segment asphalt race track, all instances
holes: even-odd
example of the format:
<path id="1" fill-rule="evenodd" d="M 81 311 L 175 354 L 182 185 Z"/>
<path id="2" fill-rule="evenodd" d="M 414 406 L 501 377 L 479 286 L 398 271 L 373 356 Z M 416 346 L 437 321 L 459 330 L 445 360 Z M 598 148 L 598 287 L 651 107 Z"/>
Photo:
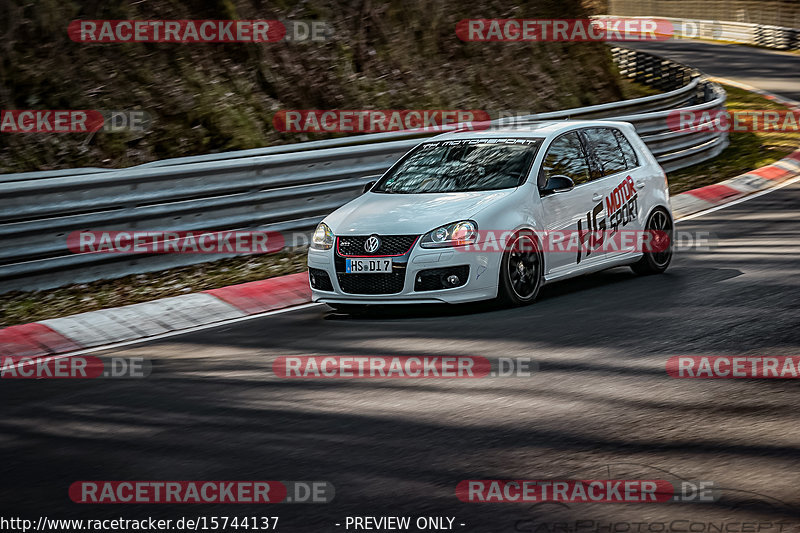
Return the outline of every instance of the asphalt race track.
<path id="1" fill-rule="evenodd" d="M 333 531 L 346 515 L 455 515 L 466 531 L 514 531 L 521 523 L 558 513 L 587 520 L 669 520 L 678 518 L 774 521 L 800 518 L 796 473 L 800 467 L 800 433 L 796 403 L 799 385 L 794 380 L 678 380 L 666 376 L 665 361 L 675 355 L 800 355 L 800 219 L 800 185 L 796 184 L 677 225 L 682 232 L 709 232 L 714 243 L 710 251 L 681 252 L 665 275 L 637 278 L 626 267 L 546 287 L 538 303 L 521 309 L 423 308 L 411 313 L 357 319 L 328 313 L 326 306 L 316 306 L 104 353 L 152 359 L 153 375 L 143 380 L 5 381 L 3 387 L 2 498 L 23 514 L 37 515 L 45 505 L 50 515 L 87 517 L 198 514 L 263 514 L 258 508 L 199 506 L 76 506 L 67 499 L 67 487 L 74 480 L 153 479 L 259 479 L 332 481 L 338 492 L 333 504 L 275 506 L 285 531 Z M 709 480 L 726 489 L 714 504 L 687 503 L 529 507 L 517 504 L 469 504 L 456 501 L 453 488 L 461 479 L 607 478 L 658 479 Z M 540 364 L 539 372 L 529 377 L 464 380 L 279 380 L 269 372 L 277 355 L 461 355 L 529 357 Z"/>
<path id="2" fill-rule="evenodd" d="M 565 524 L 563 533 L 630 531 L 648 531 L 688 531 L 689 523 L 737 524 L 724 531 L 746 531 L 741 523 L 761 523 L 759 532 L 797 531 L 800 524 L 800 422 L 797 380 L 673 379 L 665 371 L 666 360 L 676 355 L 743 356 L 800 355 L 800 182 L 780 189 L 678 224 L 679 231 L 710 238 L 709 249 L 681 250 L 664 276 L 639 277 L 623 267 L 544 288 L 538 302 L 525 308 L 427 307 L 358 318 L 335 314 L 318 305 L 99 353 L 106 356 L 145 357 L 154 363 L 150 378 L 122 380 L 3 380 L 0 426 L 0 496 L 10 514 L 31 518 L 122 518 L 221 516 L 280 516 L 279 532 L 343 531 L 346 516 L 455 516 L 455 530 L 475 532 L 559 531 L 553 523 Z M 225 505 L 77 505 L 68 500 L 68 485 L 77 480 L 150 480 L 328 480 L 337 488 L 331 504 Z M 459 502 L 453 490 L 464 479 L 543 479 L 547 478 L 704 480 L 716 483 L 718 501 L 650 504 L 476 504 Z M 280 355 L 329 355 L 525 356 L 540 364 L 533 376 L 466 380 L 281 380 L 271 373 L 271 363 Z M 627 523 L 629 529 L 597 529 Z M 688 62 L 706 68 L 694 55 Z"/>
<path id="3" fill-rule="evenodd" d="M 621 43 L 623 46 L 663 56 L 676 61 L 693 66 L 711 76 L 731 79 L 800 102 L 800 84 L 797 79 L 800 68 L 800 55 L 763 49 L 741 45 L 729 45 L 710 42 L 687 40 L 671 40 L 655 42 L 633 42 Z"/>

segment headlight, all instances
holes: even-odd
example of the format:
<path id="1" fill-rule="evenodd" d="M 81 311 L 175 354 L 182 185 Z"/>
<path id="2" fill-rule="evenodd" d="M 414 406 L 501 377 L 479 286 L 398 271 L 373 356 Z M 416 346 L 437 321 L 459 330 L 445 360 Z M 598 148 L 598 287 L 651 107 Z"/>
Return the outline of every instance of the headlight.
<path id="1" fill-rule="evenodd" d="M 334 241 L 334 235 L 330 228 L 325 223 L 320 223 L 317 227 L 313 235 L 312 240 L 311 247 L 315 249 L 324 250 L 330 249 L 333 245 Z"/>
<path id="2" fill-rule="evenodd" d="M 478 231 L 477 224 L 472 221 L 461 221 L 437 228 L 423 236 L 420 242 L 421 248 L 438 248 L 470 245 L 478 241 Z"/>

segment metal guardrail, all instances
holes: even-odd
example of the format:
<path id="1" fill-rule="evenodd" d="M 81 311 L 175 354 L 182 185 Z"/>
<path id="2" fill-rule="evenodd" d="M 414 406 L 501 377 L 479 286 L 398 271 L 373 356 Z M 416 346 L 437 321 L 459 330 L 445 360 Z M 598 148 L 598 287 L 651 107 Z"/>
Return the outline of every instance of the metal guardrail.
<path id="1" fill-rule="evenodd" d="M 754 33 L 753 44 L 770 48 L 782 50 L 800 50 L 800 30 L 789 28 L 775 26 L 761 25 L 757 25 Z"/>
<path id="2" fill-rule="evenodd" d="M 364 184 L 382 173 L 429 132 L 392 132 L 225 153 L 166 160 L 120 170 L 85 169 L 0 176 L 0 291 L 40 289 L 159 270 L 218 259 L 229 255 L 167 255 L 73 254 L 66 247 L 68 233 L 84 230 L 143 230 L 206 231 L 250 229 L 290 232 L 308 232 L 328 213 L 359 195 Z M 696 70 L 649 54 L 617 47 L 611 50 L 623 76 L 667 92 L 625 101 L 514 118 L 513 124 L 540 120 L 601 118 L 631 121 L 667 172 L 715 157 L 728 143 L 727 132 L 672 132 L 665 121 L 673 110 L 723 110 L 726 96 L 721 87 L 704 79 Z"/>
<path id="3" fill-rule="evenodd" d="M 783 27 L 800 28 L 800 4 L 795 0 L 608 0 L 608 13 L 615 16 L 638 16 L 656 18 L 674 17 L 678 19 L 728 21 L 758 25 L 769 25 Z"/>
<path id="4" fill-rule="evenodd" d="M 694 38 L 746 44 L 787 51 L 800 50 L 800 30 L 789 27 L 719 20 L 692 19 L 665 17 L 638 17 L 624 17 L 627 18 L 654 19 L 669 21 L 673 26 L 673 38 L 686 39 Z M 604 18 L 608 16 L 599 16 L 598 18 Z M 610 16 L 615 19 L 619 16 Z"/>
<path id="5" fill-rule="evenodd" d="M 697 38 L 746 44 L 755 45 L 773 49 L 788 51 L 795 50 L 800 50 L 800 30 L 794 28 L 770 25 L 723 21 L 716 21 L 696 19 L 668 19 L 674 24 L 679 36 L 689 38 Z"/>

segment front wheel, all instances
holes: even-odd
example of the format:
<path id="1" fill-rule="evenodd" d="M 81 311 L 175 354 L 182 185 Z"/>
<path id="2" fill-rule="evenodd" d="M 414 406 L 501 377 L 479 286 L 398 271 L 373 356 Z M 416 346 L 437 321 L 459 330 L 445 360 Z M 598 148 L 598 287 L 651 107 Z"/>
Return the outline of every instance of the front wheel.
<path id="1" fill-rule="evenodd" d="M 515 234 L 502 256 L 499 276 L 498 299 L 502 304 L 517 306 L 528 304 L 534 301 L 542 284 L 543 274 L 543 256 L 535 236 L 525 232 Z"/>
<path id="2" fill-rule="evenodd" d="M 672 257 L 673 245 L 673 222 L 668 213 L 662 209 L 657 209 L 650 216 L 645 227 L 645 235 L 649 237 L 648 241 L 651 252 L 645 251 L 643 257 L 631 266 L 632 270 L 638 274 L 643 275 L 663 273 L 669 265 Z"/>

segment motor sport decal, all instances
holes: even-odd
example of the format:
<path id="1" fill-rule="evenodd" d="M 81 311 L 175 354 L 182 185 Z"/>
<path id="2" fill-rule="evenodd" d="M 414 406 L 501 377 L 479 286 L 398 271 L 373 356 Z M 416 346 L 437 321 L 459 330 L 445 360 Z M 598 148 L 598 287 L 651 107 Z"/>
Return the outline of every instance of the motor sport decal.
<path id="1" fill-rule="evenodd" d="M 618 231 L 616 230 L 637 218 L 637 193 L 631 176 L 627 176 L 605 199 L 606 209 L 608 213 L 608 224 L 612 232 Z"/>
<path id="2" fill-rule="evenodd" d="M 592 251 L 601 246 L 604 240 L 607 226 L 605 218 L 598 220 L 598 215 L 603 209 L 603 203 L 601 199 L 592 210 L 586 213 L 586 223 L 587 229 L 583 231 L 582 222 L 579 218 L 577 225 L 579 243 L 579 247 L 577 253 L 577 260 L 576 264 L 580 264 L 582 257 L 582 250 L 586 252 L 586 258 L 590 255 Z"/>
<path id="3" fill-rule="evenodd" d="M 530 145 L 535 146 L 540 144 L 540 139 L 512 138 L 477 138 L 475 139 L 454 139 L 442 141 L 436 141 L 423 144 L 423 148 L 430 148 L 444 146 L 473 145 L 500 144 L 521 145 L 529 146 Z"/>
<path id="4" fill-rule="evenodd" d="M 583 251 L 587 258 L 591 253 L 602 245 L 606 236 L 606 229 L 610 227 L 609 236 L 614 234 L 621 227 L 636 219 L 638 214 L 637 201 L 638 196 L 631 176 L 627 176 L 623 181 L 614 188 L 612 192 L 594 206 L 592 210 L 586 213 L 586 230 L 583 229 L 582 220 L 578 220 L 577 226 L 580 245 L 577 252 L 577 264 L 581 263 Z M 603 218 L 599 217 L 603 210 L 604 201 L 607 217 Z"/>

